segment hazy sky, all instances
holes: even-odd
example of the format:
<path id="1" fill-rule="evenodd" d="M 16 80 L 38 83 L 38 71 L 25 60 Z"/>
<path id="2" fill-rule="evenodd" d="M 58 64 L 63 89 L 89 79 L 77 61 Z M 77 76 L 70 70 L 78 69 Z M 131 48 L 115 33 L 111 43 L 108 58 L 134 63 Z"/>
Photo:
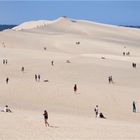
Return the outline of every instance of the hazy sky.
<path id="1" fill-rule="evenodd" d="M 81 19 L 86 19 L 104 23 L 114 24 L 121 25 L 140 25 L 140 1 L 114 1 L 116 0 L 108 1 L 78 1 L 80 0 L 74 1 L 23 1 L 14 1 L 10 0 L 12 1 L 0 1 L 0 24 L 19 24 L 26 21 L 44 19 L 55 19 L 58 17 L 63 16 L 67 16 L 72 18 Z"/>

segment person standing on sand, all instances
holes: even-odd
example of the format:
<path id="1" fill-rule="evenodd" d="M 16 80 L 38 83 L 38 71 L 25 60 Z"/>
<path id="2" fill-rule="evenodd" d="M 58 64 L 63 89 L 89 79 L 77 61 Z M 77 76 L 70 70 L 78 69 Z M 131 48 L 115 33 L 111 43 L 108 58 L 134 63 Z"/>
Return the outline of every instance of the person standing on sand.
<path id="1" fill-rule="evenodd" d="M 137 102 L 133 101 L 133 112 L 137 113 L 136 112 L 136 103 Z"/>
<path id="2" fill-rule="evenodd" d="M 96 105 L 95 109 L 94 109 L 96 117 L 98 116 L 99 110 L 98 105 Z"/>
<path id="3" fill-rule="evenodd" d="M 53 66 L 54 65 L 54 61 L 51 61 L 51 65 Z"/>
<path id="4" fill-rule="evenodd" d="M 78 91 L 77 90 L 77 85 L 75 83 L 74 88 L 74 92 Z"/>
<path id="5" fill-rule="evenodd" d="M 9 80 L 8 76 L 6 79 L 6 84 L 8 84 Z"/>
<path id="6" fill-rule="evenodd" d="M 45 124 L 45 126 L 49 126 L 49 124 L 47 120 L 48 120 L 48 114 L 46 110 L 44 110 L 44 115 L 43 113 Z"/>
<path id="7" fill-rule="evenodd" d="M 41 78 L 39 74 L 38 75 L 38 81 L 40 81 L 40 77 Z"/>
<path id="8" fill-rule="evenodd" d="M 3 64 L 5 64 L 5 59 L 3 59 Z"/>
<path id="9" fill-rule="evenodd" d="M 22 66 L 21 71 L 24 72 L 24 67 L 23 68 Z"/>
<path id="10" fill-rule="evenodd" d="M 37 81 L 37 75 L 35 73 L 35 81 Z"/>

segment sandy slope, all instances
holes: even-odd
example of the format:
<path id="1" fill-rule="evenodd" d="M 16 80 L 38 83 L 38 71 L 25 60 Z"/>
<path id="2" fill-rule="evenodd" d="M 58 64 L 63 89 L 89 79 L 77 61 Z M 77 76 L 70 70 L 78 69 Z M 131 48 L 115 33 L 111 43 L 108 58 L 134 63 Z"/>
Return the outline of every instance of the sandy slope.
<path id="1" fill-rule="evenodd" d="M 67 140 L 76 139 L 74 140 L 97 139 L 140 139 L 139 129 L 140 127 L 140 116 L 139 112 L 140 102 L 140 98 L 139 93 L 140 89 L 139 85 L 140 81 L 140 46 L 140 30 L 101 24 L 89 22 L 89 21 L 76 20 L 65 18 L 60 18 L 54 21 L 46 21 L 47 25 L 42 24 L 41 22 L 35 24 L 30 21 L 30 30 L 28 27 L 26 22 L 26 28 L 20 27 L 18 31 L 14 30 L 8 30 L 0 33 L 0 39 L 1 43 L 0 50 L 0 92 L 0 108 L 7 104 L 11 107 L 14 112 L 12 114 L 0 113 L 0 139 L 9 140 L 31 139 L 42 140 L 46 139 Z M 106 120 L 96 119 L 94 113 L 94 107 L 97 103 L 107 118 Z M 49 122 L 54 127 L 46 128 L 44 127 L 42 114 L 44 109 L 47 109 L 49 113 Z M 132 113 L 132 102 L 134 99 L 137 103 L 138 114 Z M 113 77 L 115 84 L 109 86 L 107 79 L 108 75 L 113 75 Z M 34 74 L 41 74 L 41 82 L 35 82 L 34 78 Z M 73 94 L 73 87 L 76 82 L 78 86 L 78 94 Z M 5 58 L 9 59 L 7 65 L 3 65 L 1 61 Z M 130 52 L 131 56 L 122 56 L 123 51 Z M 131 65 L 132 61 L 137 63 L 137 67 L 135 70 Z M 5 83 L 6 76 L 10 78 L 9 84 Z M 25 72 L 21 73 L 21 66 L 25 66 Z M 54 60 L 54 66 L 51 66 L 51 60 Z M 75 44 L 76 41 L 80 41 L 80 45 Z M 3 47 L 2 42 L 5 42 L 6 48 Z M 70 60 L 72 63 L 66 63 L 66 60 Z M 44 51 L 43 47 L 47 47 L 47 51 Z M 50 81 L 47 83 L 42 81 L 46 80 L 46 79 Z M 101 59 L 101 57 L 105 57 L 107 59 Z"/>

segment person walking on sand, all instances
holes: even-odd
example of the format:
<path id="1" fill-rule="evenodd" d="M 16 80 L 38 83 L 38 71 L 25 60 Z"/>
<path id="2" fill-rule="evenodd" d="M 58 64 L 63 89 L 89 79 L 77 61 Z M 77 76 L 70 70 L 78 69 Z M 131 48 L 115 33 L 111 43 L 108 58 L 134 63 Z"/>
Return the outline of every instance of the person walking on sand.
<path id="1" fill-rule="evenodd" d="M 23 68 L 22 66 L 21 71 L 24 72 L 24 67 Z"/>
<path id="2" fill-rule="evenodd" d="M 3 59 L 3 64 L 5 64 L 5 59 Z"/>
<path id="3" fill-rule="evenodd" d="M 53 66 L 54 65 L 54 61 L 51 61 L 51 65 Z"/>
<path id="4" fill-rule="evenodd" d="M 9 80 L 8 76 L 6 79 L 6 84 L 8 84 Z"/>
<path id="5" fill-rule="evenodd" d="M 48 113 L 45 109 L 44 111 L 44 115 L 43 113 L 45 124 L 45 126 L 49 126 L 48 119 Z"/>
<path id="6" fill-rule="evenodd" d="M 133 112 L 137 113 L 136 112 L 136 103 L 137 102 L 133 101 Z"/>
<path id="7" fill-rule="evenodd" d="M 74 92 L 78 91 L 77 90 L 77 85 L 75 83 L 74 88 Z"/>
<path id="8" fill-rule="evenodd" d="M 94 110 L 95 111 L 95 115 L 97 118 L 99 111 L 99 109 L 97 104 Z"/>
<path id="9" fill-rule="evenodd" d="M 40 81 L 40 77 L 41 78 L 39 74 L 38 76 L 38 81 Z"/>
<path id="10" fill-rule="evenodd" d="M 8 64 L 8 60 L 6 59 L 5 58 L 5 63 Z"/>
<path id="11" fill-rule="evenodd" d="M 37 81 L 37 75 L 35 73 L 35 81 Z"/>

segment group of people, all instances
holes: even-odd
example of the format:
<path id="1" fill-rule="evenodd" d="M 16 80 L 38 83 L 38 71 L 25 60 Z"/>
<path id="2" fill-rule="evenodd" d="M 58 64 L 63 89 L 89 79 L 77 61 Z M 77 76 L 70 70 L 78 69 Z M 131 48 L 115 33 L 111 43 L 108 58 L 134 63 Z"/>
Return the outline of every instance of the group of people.
<path id="1" fill-rule="evenodd" d="M 76 45 L 79 45 L 81 43 L 78 41 L 77 40 Z"/>
<path id="2" fill-rule="evenodd" d="M 8 60 L 7 59 L 3 59 L 3 64 L 8 64 Z"/>
<path id="3" fill-rule="evenodd" d="M 41 77 L 39 73 L 38 76 L 36 73 L 35 76 L 35 81 L 40 81 Z"/>
<path id="4" fill-rule="evenodd" d="M 102 112 L 99 112 L 99 108 L 97 104 L 94 109 L 95 113 L 95 117 L 97 118 L 101 118 L 106 119 L 106 118 L 103 114 Z"/>
<path id="5" fill-rule="evenodd" d="M 109 76 L 108 79 L 109 84 L 112 83 L 114 83 L 113 80 L 112 76 Z"/>
<path id="6" fill-rule="evenodd" d="M 128 57 L 130 54 L 130 52 L 123 52 L 123 56 L 127 55 Z"/>
<path id="7" fill-rule="evenodd" d="M 9 109 L 8 105 L 5 105 L 4 109 L 1 109 L 0 111 L 3 112 L 10 112 L 11 113 L 12 112 L 10 108 Z"/>

